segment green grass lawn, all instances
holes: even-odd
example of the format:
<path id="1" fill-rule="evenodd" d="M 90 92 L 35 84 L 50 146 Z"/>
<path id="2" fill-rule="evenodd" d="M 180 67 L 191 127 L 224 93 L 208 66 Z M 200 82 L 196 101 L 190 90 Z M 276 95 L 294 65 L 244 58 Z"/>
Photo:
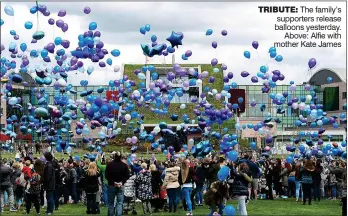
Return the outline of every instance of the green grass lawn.
<path id="1" fill-rule="evenodd" d="M 341 206 L 339 206 L 339 201 L 333 201 L 323 200 L 320 202 L 313 202 L 311 206 L 307 205 L 302 205 L 301 201 L 296 203 L 294 199 L 280 199 L 276 200 L 264 200 L 250 201 L 247 207 L 248 215 L 253 216 L 265 215 L 269 216 L 274 215 L 314 215 L 318 216 L 325 215 L 336 215 L 334 216 L 342 215 Z M 86 215 L 86 207 L 81 204 L 76 205 L 70 204 L 61 206 L 58 211 L 54 211 L 54 215 Z M 204 207 L 197 207 L 193 212 L 194 216 L 203 215 L 208 215 L 209 211 L 208 207 L 202 206 Z M 154 213 L 153 215 L 184 215 L 188 213 L 181 209 L 176 212 L 176 214 L 165 212 Z M 8 212 L 8 209 L 5 209 L 5 212 L 1 215 L 21 215 L 25 214 L 23 210 L 16 212 Z M 107 215 L 107 207 L 101 207 L 101 215 Z M 142 215 L 141 204 L 137 204 L 137 208 L 138 215 Z M 233 200 L 235 201 L 229 202 L 237 209 L 237 201 Z M 30 215 L 35 215 L 35 211 L 33 208 Z M 43 214 L 46 209 L 41 209 L 41 214 Z"/>

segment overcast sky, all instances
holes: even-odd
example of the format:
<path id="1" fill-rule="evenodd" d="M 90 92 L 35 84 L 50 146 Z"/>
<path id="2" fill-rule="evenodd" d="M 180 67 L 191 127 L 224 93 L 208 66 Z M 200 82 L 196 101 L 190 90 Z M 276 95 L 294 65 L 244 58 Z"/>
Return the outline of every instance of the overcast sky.
<path id="1" fill-rule="evenodd" d="M 284 59 L 281 63 L 270 61 L 268 50 L 275 41 L 283 41 L 284 32 L 274 30 L 277 14 L 260 14 L 258 6 L 271 4 L 267 3 L 228 3 L 224 2 L 210 3 L 141 3 L 137 2 L 123 3 L 104 2 L 96 3 L 89 2 L 83 3 L 70 3 L 66 2 L 54 3 L 44 3 L 52 14 L 48 17 L 39 14 L 39 27 L 35 16 L 28 11 L 35 3 L 1 3 L 1 18 L 5 23 L 1 27 L 1 42 L 7 49 L 10 42 L 15 40 L 10 34 L 10 30 L 15 30 L 21 39 L 15 42 L 19 45 L 24 42 L 28 44 L 28 49 L 41 49 L 58 36 L 71 42 L 69 50 L 77 47 L 78 35 L 88 30 L 89 23 L 95 21 L 98 25 L 98 29 L 101 33 L 101 39 L 108 50 L 119 49 L 121 53 L 120 57 L 114 58 L 112 67 L 100 68 L 95 63 L 95 71 L 88 77 L 86 73 L 78 76 L 71 73 L 69 80 L 75 85 L 79 84 L 81 79 L 88 79 L 90 84 L 107 84 L 110 79 L 115 79 L 119 78 L 119 73 L 113 72 L 113 67 L 117 65 L 132 63 L 145 64 L 145 58 L 140 47 L 140 43 L 150 43 L 151 35 L 156 34 L 159 42 L 164 43 L 172 31 L 184 33 L 183 45 L 174 53 L 178 63 L 202 63 L 209 64 L 212 58 L 216 58 L 228 66 L 227 72 L 232 72 L 236 75 L 234 79 L 237 83 L 250 84 L 250 77 L 242 80 L 239 72 L 246 71 L 255 76 L 261 65 L 269 64 L 270 70 L 279 69 L 286 77 L 285 84 L 292 80 L 297 83 L 305 81 L 305 76 L 308 71 L 307 61 L 311 58 L 317 58 L 317 68 L 345 68 L 346 60 L 346 12 L 345 3 L 334 2 L 330 3 L 319 2 L 315 3 L 291 3 L 291 5 L 300 6 L 305 5 L 315 7 L 337 6 L 342 8 L 342 14 L 336 14 L 344 19 L 341 23 L 342 48 L 278 48 L 277 53 L 282 55 Z M 67 15 L 61 19 L 69 25 L 69 29 L 65 34 L 57 26 L 52 27 L 47 22 L 49 18 L 57 19 L 57 12 L 62 9 L 67 10 Z M 47 35 L 36 44 L 30 44 L 32 34 L 36 31 L 37 27 Z M 15 18 L 6 15 L 3 11 L 6 5 L 10 5 L 14 8 Z M 151 31 L 144 36 L 139 32 L 139 28 L 146 24 L 151 24 Z M 154 56 L 149 63 L 164 63 L 164 56 Z M 193 54 L 187 61 L 182 61 L 181 56 L 187 50 L 191 50 Z M 35 26 L 30 30 L 25 30 L 24 25 L 25 21 L 31 21 Z M 250 51 L 252 56 L 250 60 L 244 58 L 242 53 L 246 50 Z M 257 51 L 251 47 L 252 41 L 258 41 L 260 45 Z M 92 11 L 89 15 L 84 14 L 82 9 L 88 5 Z M 206 29 L 211 29 L 215 32 L 210 36 L 205 36 Z M 211 41 L 217 41 L 218 45 L 217 50 L 211 47 Z M 221 34 L 221 30 L 227 30 L 228 34 L 225 38 Z M 171 63 L 171 55 L 167 55 L 165 63 Z M 86 68 L 94 63 L 85 61 Z M 8 56 L 8 52 L 3 52 L 1 56 Z"/>

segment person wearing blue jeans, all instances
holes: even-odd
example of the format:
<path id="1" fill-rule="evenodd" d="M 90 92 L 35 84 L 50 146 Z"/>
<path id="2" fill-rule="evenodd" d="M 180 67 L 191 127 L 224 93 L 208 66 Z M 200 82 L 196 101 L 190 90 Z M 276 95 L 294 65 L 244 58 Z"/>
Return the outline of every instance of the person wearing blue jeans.
<path id="1" fill-rule="evenodd" d="M 108 206 L 108 192 L 107 194 L 108 185 L 103 183 L 102 184 L 102 199 L 103 201 L 105 206 Z"/>
<path id="2" fill-rule="evenodd" d="M 222 203 L 217 206 L 219 210 L 219 215 L 223 215 L 223 212 L 224 206 Z M 214 206 L 210 206 L 210 210 L 211 210 L 208 216 L 212 216 L 215 211 L 216 207 Z"/>
<path id="3" fill-rule="evenodd" d="M 54 207 L 54 191 L 50 190 L 47 190 L 46 192 L 47 208 L 47 212 L 45 212 L 49 215 L 53 213 Z"/>
<path id="4" fill-rule="evenodd" d="M 187 209 L 189 213 L 192 213 L 192 206 L 191 197 L 192 187 L 183 187 L 182 190 L 183 197 L 187 205 Z"/>
<path id="5" fill-rule="evenodd" d="M 331 190 L 332 199 L 335 200 L 336 200 L 337 196 L 337 187 L 335 184 L 330 186 Z"/>
<path id="6" fill-rule="evenodd" d="M 178 191 L 180 191 L 180 188 L 168 188 L 167 190 L 167 194 L 169 201 L 169 213 L 173 212 L 172 211 L 172 209 L 175 213 L 177 209 L 177 207 L 178 201 L 177 203 L 178 197 L 177 199 L 178 195 Z"/>
<path id="7" fill-rule="evenodd" d="M 301 182 L 297 180 L 295 180 L 296 190 L 296 201 L 298 201 L 300 194 Z M 302 193 L 301 194 L 301 198 L 303 198 L 303 190 L 301 191 Z"/>
<path id="8" fill-rule="evenodd" d="M 203 204 L 203 187 L 199 186 L 197 186 L 196 189 L 196 195 L 195 197 L 197 205 L 202 206 Z"/>
<path id="9" fill-rule="evenodd" d="M 122 186 L 120 187 L 108 186 L 107 192 L 108 200 L 108 216 L 114 216 L 115 214 L 115 203 L 114 201 L 116 197 L 116 216 L 122 216 L 123 205 L 124 197 L 124 187 Z"/>

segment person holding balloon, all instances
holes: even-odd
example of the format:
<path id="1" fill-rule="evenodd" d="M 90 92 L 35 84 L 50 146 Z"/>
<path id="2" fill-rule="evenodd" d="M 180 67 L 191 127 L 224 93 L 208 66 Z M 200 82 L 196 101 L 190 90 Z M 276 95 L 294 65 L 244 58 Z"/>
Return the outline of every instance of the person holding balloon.
<path id="1" fill-rule="evenodd" d="M 312 160 L 309 159 L 305 161 L 304 167 L 301 168 L 301 179 L 303 191 L 303 205 L 307 205 L 306 204 L 308 198 L 308 205 L 311 205 L 312 197 L 313 178 L 313 176 L 315 168 L 313 164 Z"/>

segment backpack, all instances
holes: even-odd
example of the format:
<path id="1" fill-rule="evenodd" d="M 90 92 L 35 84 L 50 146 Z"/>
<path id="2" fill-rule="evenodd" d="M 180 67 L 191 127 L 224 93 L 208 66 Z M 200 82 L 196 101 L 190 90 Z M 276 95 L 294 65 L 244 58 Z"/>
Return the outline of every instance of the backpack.
<path id="1" fill-rule="evenodd" d="M 64 171 L 66 171 L 66 176 L 64 178 L 64 182 L 65 184 L 70 183 L 72 179 L 71 170 L 69 169 Z"/>

